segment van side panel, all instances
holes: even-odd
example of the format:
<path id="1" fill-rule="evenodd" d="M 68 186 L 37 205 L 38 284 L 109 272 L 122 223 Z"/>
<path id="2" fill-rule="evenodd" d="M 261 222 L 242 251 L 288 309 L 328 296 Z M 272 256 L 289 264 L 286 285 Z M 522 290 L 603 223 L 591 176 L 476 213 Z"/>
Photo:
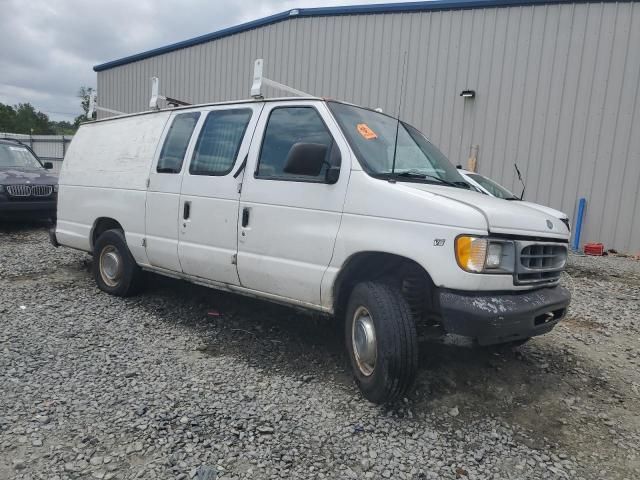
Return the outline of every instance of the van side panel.
<path id="1" fill-rule="evenodd" d="M 148 175 L 156 150 L 169 116 L 171 112 L 160 112 L 156 114 L 129 117 L 81 125 L 71 144 L 60 172 L 56 237 L 60 244 L 91 252 L 91 232 L 96 220 L 103 217 L 112 218 L 122 225 L 130 249 L 136 261 L 142 264 L 147 264 L 145 249 L 142 245 L 145 226 L 145 203 Z"/>

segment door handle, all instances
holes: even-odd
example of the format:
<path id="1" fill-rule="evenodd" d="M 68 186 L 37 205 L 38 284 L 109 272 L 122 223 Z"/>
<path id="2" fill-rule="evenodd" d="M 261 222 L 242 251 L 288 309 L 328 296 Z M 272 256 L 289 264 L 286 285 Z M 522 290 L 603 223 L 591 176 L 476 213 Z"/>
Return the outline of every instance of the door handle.
<path id="1" fill-rule="evenodd" d="M 249 223 L 249 209 L 248 207 L 244 207 L 243 209 L 242 216 L 242 227 L 247 227 Z"/>
<path id="2" fill-rule="evenodd" d="M 185 220 L 189 219 L 190 215 L 190 210 L 191 202 L 189 201 L 185 201 L 183 207 L 183 219 Z"/>

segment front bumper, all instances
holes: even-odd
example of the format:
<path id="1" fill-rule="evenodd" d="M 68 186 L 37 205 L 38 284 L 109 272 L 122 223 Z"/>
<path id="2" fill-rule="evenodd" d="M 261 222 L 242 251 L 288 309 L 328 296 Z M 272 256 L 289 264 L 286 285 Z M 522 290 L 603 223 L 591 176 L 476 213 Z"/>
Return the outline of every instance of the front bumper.
<path id="1" fill-rule="evenodd" d="M 519 291 L 511 293 L 469 292 L 449 290 L 441 290 L 439 295 L 443 328 L 448 333 L 474 338 L 481 345 L 504 343 L 528 338 L 549 332 L 566 314 L 570 299 L 570 292 L 565 287 L 558 286 L 530 291 Z"/>
<path id="2" fill-rule="evenodd" d="M 0 201 L 0 217 L 16 219 L 21 218 L 50 218 L 55 217 L 57 209 L 57 203 L 55 199 L 51 200 L 27 201 Z"/>

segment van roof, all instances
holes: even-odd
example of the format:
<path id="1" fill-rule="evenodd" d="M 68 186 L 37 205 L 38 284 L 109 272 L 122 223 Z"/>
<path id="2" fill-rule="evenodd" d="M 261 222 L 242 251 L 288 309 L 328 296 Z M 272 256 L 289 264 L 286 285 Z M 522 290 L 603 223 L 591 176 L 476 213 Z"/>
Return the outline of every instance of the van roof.
<path id="1" fill-rule="evenodd" d="M 120 115 L 116 115 L 109 117 L 92 121 L 85 121 L 80 124 L 91 124 L 142 115 L 148 115 L 163 112 L 168 112 L 213 106 L 274 102 L 279 101 L 298 101 L 302 100 L 307 101 L 332 102 L 348 105 L 376 112 L 391 118 L 396 119 L 396 117 L 380 110 L 370 107 L 359 105 L 349 102 L 325 97 L 303 96 L 290 96 L 286 97 L 280 97 L 256 99 L 252 98 L 248 99 L 219 102 L 212 102 L 174 107 L 165 108 L 157 110 L 150 110 Z"/>
<path id="2" fill-rule="evenodd" d="M 342 103 L 348 103 L 326 98 L 307 96 L 302 97 L 298 96 L 290 96 L 288 97 L 263 98 L 259 99 L 252 98 L 248 99 L 217 102 L 209 102 L 205 103 L 164 108 L 156 110 L 149 110 L 138 112 L 112 116 L 92 121 L 86 121 L 81 123 L 84 124 L 102 122 L 131 117 L 135 116 L 156 114 L 161 112 L 185 110 L 210 106 L 242 104 L 261 103 L 280 101 L 295 101 L 306 100 L 319 101 L 323 102 L 328 100 L 335 101 Z"/>

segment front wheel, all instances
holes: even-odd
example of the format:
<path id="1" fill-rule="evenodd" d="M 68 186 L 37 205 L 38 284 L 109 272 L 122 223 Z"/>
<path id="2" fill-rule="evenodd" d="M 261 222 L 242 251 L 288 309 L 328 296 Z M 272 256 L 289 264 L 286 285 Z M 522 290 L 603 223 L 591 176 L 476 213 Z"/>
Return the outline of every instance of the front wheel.
<path id="1" fill-rule="evenodd" d="M 354 287 L 348 303 L 345 322 L 345 340 L 356 382 L 363 395 L 372 402 L 380 404 L 394 401 L 404 395 L 411 387 L 415 379 L 418 361 L 417 335 L 409 307 L 399 288 L 380 282 L 363 282 Z"/>
<path id="2" fill-rule="evenodd" d="M 123 232 L 119 230 L 107 230 L 99 236 L 94 246 L 93 259 L 93 270 L 95 281 L 100 289 L 113 295 L 125 297 L 137 293 L 141 288 L 143 280 L 143 273 L 128 249 Z"/>

